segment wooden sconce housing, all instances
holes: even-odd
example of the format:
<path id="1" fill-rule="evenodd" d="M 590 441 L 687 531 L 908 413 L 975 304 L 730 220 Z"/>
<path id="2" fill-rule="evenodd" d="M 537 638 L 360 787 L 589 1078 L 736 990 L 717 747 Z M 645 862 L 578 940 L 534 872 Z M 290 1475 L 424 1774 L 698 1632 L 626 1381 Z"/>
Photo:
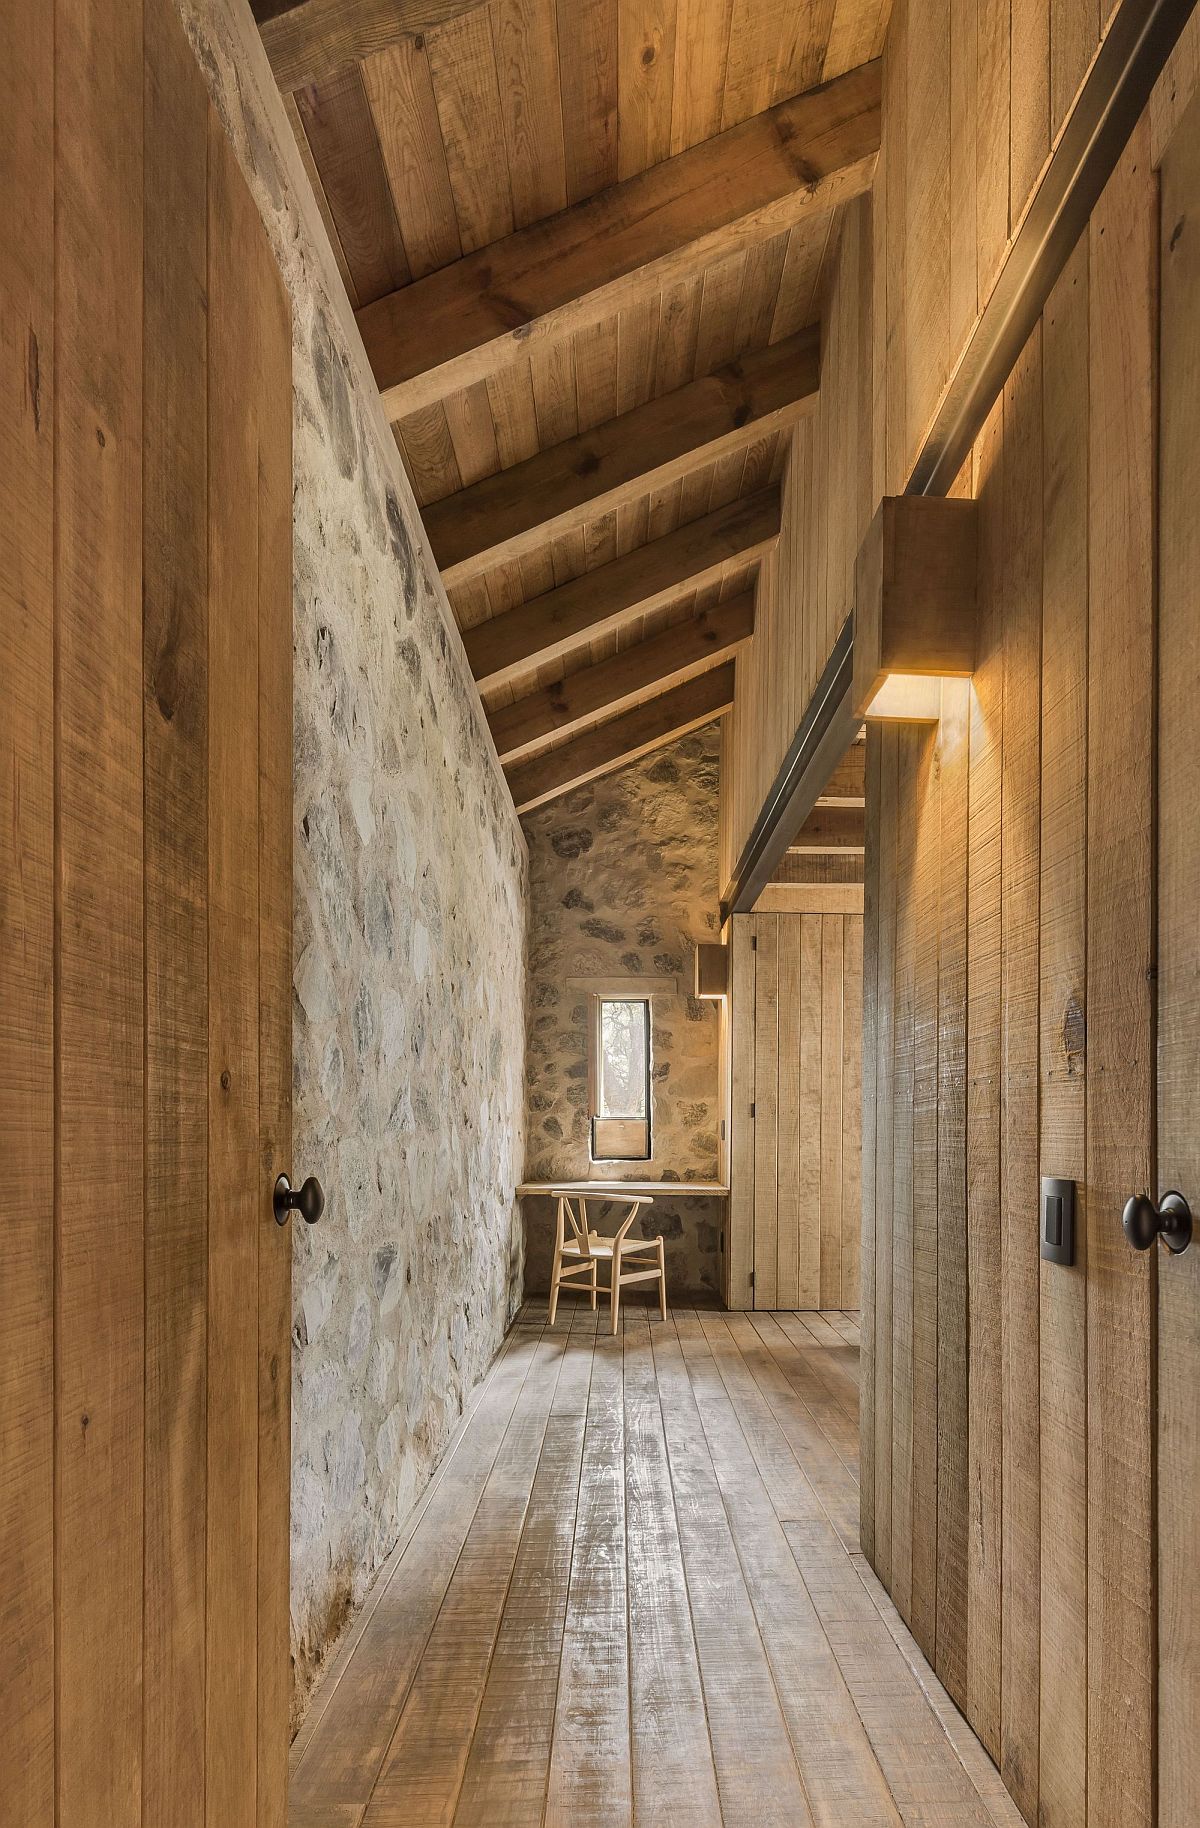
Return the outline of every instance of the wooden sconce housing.
<path id="1" fill-rule="evenodd" d="M 974 500 L 937 497 L 903 496 L 884 498 L 859 551 L 856 564 L 853 681 L 854 715 L 864 716 L 888 676 L 967 677 L 974 671 L 976 650 L 977 509 Z"/>
<path id="2" fill-rule="evenodd" d="M 717 943 L 698 943 L 695 952 L 695 968 L 694 991 L 696 998 L 705 1000 L 718 999 L 727 995 L 729 984 L 729 950 L 725 945 Z"/>

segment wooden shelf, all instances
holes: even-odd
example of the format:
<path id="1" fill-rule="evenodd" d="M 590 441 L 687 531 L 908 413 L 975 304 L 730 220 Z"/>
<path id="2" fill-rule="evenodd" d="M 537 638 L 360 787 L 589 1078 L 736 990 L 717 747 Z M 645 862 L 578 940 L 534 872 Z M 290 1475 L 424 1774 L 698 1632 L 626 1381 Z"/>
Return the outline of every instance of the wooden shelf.
<path id="1" fill-rule="evenodd" d="M 516 1191 L 518 1196 L 544 1196 L 559 1191 L 605 1198 L 618 1198 L 623 1195 L 671 1193 L 678 1196 L 699 1197 L 728 1197 L 729 1187 L 720 1183 L 686 1182 L 663 1180 L 644 1181 L 591 1180 L 518 1184 Z"/>

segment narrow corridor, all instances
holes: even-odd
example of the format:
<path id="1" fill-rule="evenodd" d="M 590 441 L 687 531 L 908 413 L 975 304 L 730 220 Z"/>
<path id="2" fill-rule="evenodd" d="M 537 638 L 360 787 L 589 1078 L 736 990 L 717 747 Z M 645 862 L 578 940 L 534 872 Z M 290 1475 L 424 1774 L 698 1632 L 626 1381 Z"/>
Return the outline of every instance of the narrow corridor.
<path id="1" fill-rule="evenodd" d="M 312 1708 L 293 1750 L 290 1828 L 538 1828 L 543 1824 L 782 1828 L 813 1822 L 827 1828 L 992 1828 L 1021 1821 L 989 1760 L 936 1679 L 858 1549 L 856 1315 L 678 1312 L 663 1326 L 633 1305 L 614 1340 L 582 1302 L 547 1328 L 544 1302 L 529 1302 Z"/>

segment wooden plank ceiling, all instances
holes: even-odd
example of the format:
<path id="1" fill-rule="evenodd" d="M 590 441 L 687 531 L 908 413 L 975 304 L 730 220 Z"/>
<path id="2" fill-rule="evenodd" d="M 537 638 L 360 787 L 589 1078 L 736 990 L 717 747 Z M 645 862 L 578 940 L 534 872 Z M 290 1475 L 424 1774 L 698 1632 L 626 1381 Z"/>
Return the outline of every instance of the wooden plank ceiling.
<path id="1" fill-rule="evenodd" d="M 879 57 L 889 0 L 331 0 L 255 0 L 255 10 L 310 174 L 518 804 L 564 791 L 728 705 L 736 653 L 752 632 L 755 581 L 779 534 L 779 490 L 794 422 L 816 402 L 821 304 L 844 203 L 869 185 L 879 138 Z M 679 688 L 713 668 L 722 673 L 705 692 Z"/>

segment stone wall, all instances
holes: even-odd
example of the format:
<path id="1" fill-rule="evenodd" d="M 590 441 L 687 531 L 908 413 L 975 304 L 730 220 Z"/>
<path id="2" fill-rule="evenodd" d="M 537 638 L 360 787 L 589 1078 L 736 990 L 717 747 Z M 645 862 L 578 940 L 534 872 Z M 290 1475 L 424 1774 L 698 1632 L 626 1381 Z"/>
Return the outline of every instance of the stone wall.
<path id="1" fill-rule="evenodd" d="M 292 300 L 294 325 L 295 565 L 295 843 L 294 1170 L 323 1180 L 328 1207 L 319 1227 L 294 1226 L 292 1618 L 296 1713 L 447 1442 L 471 1388 L 488 1367 L 521 1295 L 522 1233 L 512 1190 L 523 1163 L 526 852 L 448 608 L 270 70 L 243 0 L 179 0 L 181 12 L 266 224 Z"/>
<path id="2" fill-rule="evenodd" d="M 528 989 L 528 1117 L 527 1180 L 584 1179 L 590 1173 L 587 1086 L 588 992 L 568 979 L 630 975 L 678 978 L 682 994 L 652 998 L 652 1161 L 605 1166 L 606 1177 L 714 1181 L 718 1166 L 718 1029 L 716 1005 L 690 996 L 695 943 L 719 937 L 717 824 L 720 731 L 716 723 L 524 816 L 529 849 L 531 929 Z M 669 1280 L 676 1291 L 719 1288 L 721 1202 L 659 1198 L 646 1216 L 644 1230 L 667 1236 Z M 548 1287 L 550 1213 L 545 1201 L 528 1201 L 528 1286 L 533 1293 Z"/>

